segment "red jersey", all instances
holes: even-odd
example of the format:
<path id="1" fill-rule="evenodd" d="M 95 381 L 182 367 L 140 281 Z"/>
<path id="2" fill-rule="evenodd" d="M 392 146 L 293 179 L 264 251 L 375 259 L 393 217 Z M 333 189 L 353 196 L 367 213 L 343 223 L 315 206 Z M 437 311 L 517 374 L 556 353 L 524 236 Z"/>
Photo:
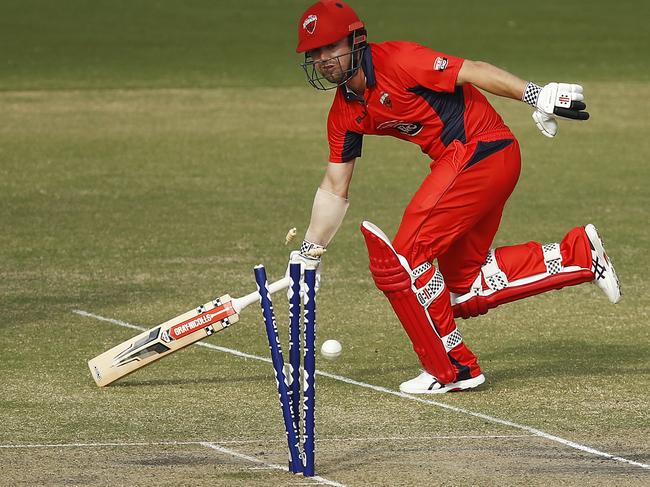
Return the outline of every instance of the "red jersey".
<path id="1" fill-rule="evenodd" d="M 362 139 L 364 134 L 389 135 L 418 144 L 423 152 L 433 159 L 439 158 L 447 146 L 455 140 L 465 143 L 496 132 L 510 132 L 502 119 L 481 92 L 469 83 L 456 87 L 457 76 L 464 59 L 440 53 L 415 43 L 397 42 L 372 43 L 365 49 L 361 63 L 366 79 L 366 90 L 362 99 L 344 85 L 338 88 L 328 117 L 328 135 L 331 162 L 347 162 L 361 155 Z"/>

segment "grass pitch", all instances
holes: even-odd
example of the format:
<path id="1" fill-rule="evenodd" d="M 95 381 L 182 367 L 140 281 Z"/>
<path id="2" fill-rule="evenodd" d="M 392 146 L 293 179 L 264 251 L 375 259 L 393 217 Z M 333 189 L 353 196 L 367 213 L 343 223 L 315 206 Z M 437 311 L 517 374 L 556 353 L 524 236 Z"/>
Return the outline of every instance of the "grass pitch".
<path id="1" fill-rule="evenodd" d="M 307 88 L 292 53 L 295 19 L 305 6 L 302 2 L 176 2 L 76 2 L 56 11 L 48 2 L 8 2 L 1 29 L 5 61 L 0 67 L 0 325 L 1 329 L 0 465 L 2 485 L 146 485 L 153 476 L 161 485 L 317 485 L 277 469 L 286 463 L 286 445 L 270 364 L 194 345 L 103 390 L 94 386 L 85 361 L 138 332 L 75 313 L 75 309 L 147 328 L 224 292 L 239 296 L 253 289 L 252 266 L 263 261 L 273 279 L 283 274 L 288 251 L 282 244 L 287 228 L 305 229 L 314 191 L 326 162 L 325 118 L 331 97 Z M 543 432 L 640 464 L 650 464 L 648 401 L 648 266 L 648 123 L 644 104 L 650 97 L 647 68 L 639 63 L 648 34 L 639 25 L 645 3 L 636 2 L 607 16 L 608 36 L 603 35 L 604 15 L 592 1 L 588 12 L 576 1 L 550 28 L 544 20 L 560 3 L 551 2 L 537 18 L 518 3 L 484 6 L 474 1 L 459 20 L 460 6 L 444 10 L 419 1 L 406 10 L 392 2 L 358 2 L 358 10 L 371 26 L 372 39 L 409 38 L 455 54 L 492 61 L 540 82 L 558 79 L 584 83 L 592 119 L 584 124 L 563 123 L 556 141 L 538 135 L 526 106 L 501 99 L 494 102 L 521 141 L 524 162 L 521 180 L 508 206 L 496 246 L 530 240 L 557 241 L 570 227 L 592 221 L 599 227 L 622 280 L 624 299 L 612 307 L 594 286 L 585 285 L 506 305 L 478 319 L 458 322 L 469 345 L 477 354 L 488 379 L 480 390 L 418 402 L 388 392 L 419 371 L 407 337 L 368 274 L 366 251 L 357 223 L 368 218 L 391 234 L 429 162 L 412 145 L 367 136 L 352 186 L 350 212 L 324 260 L 318 339 L 338 338 L 345 346 L 338 361 L 319 360 L 319 370 L 360 383 L 318 377 L 317 420 L 317 469 L 323 481 L 349 485 L 647 485 L 648 469 L 576 449 L 534 432 Z M 260 315 L 253 305 L 233 327 L 206 342 L 259 357 L 269 356 Z M 277 296 L 276 307 L 281 324 L 286 313 Z"/>

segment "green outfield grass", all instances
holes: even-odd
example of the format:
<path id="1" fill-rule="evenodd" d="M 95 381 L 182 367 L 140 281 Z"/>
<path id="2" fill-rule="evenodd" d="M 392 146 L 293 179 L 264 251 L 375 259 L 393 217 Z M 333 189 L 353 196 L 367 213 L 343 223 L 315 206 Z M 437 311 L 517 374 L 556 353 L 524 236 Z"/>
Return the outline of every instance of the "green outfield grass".
<path id="1" fill-rule="evenodd" d="M 0 12 L 0 326 L 0 485 L 151 485 L 272 485 L 318 485 L 267 466 L 287 463 L 283 429 L 271 365 L 194 345 L 103 390 L 94 386 L 85 361 L 138 332 L 74 313 L 76 309 L 148 328 L 225 292 L 237 297 L 254 289 L 252 267 L 262 261 L 273 280 L 283 275 L 289 249 L 282 244 L 288 228 L 306 229 L 312 199 L 327 159 L 325 120 L 331 97 L 307 87 L 294 52 L 295 21 L 307 3 L 262 1 L 88 2 L 77 0 L 60 5 L 42 1 L 5 1 Z M 594 285 L 585 285 L 503 306 L 478 319 L 458 323 L 468 344 L 478 355 L 488 382 L 476 391 L 430 398 L 457 411 L 325 377 L 318 377 L 317 471 L 326 479 L 348 485 L 648 485 L 648 469 L 574 449 L 521 428 L 468 414 L 474 412 L 525 426 L 632 461 L 649 464 L 649 258 L 650 150 L 647 104 L 650 97 L 645 2 L 553 2 L 532 6 L 519 2 L 461 2 L 457 6 L 385 1 L 354 3 L 370 25 L 371 40 L 414 39 L 455 55 L 488 60 L 527 78 L 582 82 L 593 119 L 585 123 L 563 123 L 555 141 L 540 136 L 526 106 L 502 99 L 493 101 L 521 142 L 524 165 L 520 183 L 510 201 L 495 246 L 533 240 L 556 241 L 572 226 L 593 222 L 600 229 L 623 283 L 623 302 L 613 307 Z M 320 370 L 393 391 L 419 371 L 407 337 L 369 275 L 359 221 L 367 218 L 392 234 L 412 193 L 428 170 L 428 161 L 416 147 L 396 140 L 366 137 L 352 186 L 349 215 L 324 259 L 318 314 L 318 339 L 337 338 L 345 349 L 337 361 L 318 360 Z M 251 305 L 238 324 L 206 342 L 261 357 L 269 356 L 260 311 Z M 284 331 L 286 312 L 278 296 L 275 307 Z"/>

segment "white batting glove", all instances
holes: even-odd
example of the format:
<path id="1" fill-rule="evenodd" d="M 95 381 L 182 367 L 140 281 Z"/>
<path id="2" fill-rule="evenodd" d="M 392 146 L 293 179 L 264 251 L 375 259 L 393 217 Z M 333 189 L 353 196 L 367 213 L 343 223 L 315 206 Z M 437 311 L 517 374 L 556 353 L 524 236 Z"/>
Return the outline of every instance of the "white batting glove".
<path id="1" fill-rule="evenodd" d="M 289 266 L 293 263 L 299 263 L 301 267 L 301 277 L 304 277 L 304 273 L 306 269 L 312 269 L 316 270 L 315 283 L 315 292 L 318 292 L 320 288 L 321 274 L 320 264 L 321 260 L 320 256 L 312 256 L 306 255 L 297 250 L 293 250 L 290 255 L 285 276 L 289 276 Z M 303 287 L 301 288 L 301 292 L 305 291 L 303 281 Z M 288 290 L 288 295 L 290 294 L 291 290 Z"/>
<path id="2" fill-rule="evenodd" d="M 541 133 L 548 137 L 554 137 L 558 129 L 556 116 L 576 120 L 585 120 L 589 119 L 589 113 L 585 111 L 586 107 L 582 85 L 553 82 L 541 87 L 529 81 L 525 89 L 522 100 L 537 109 L 532 116 Z"/>
<path id="3" fill-rule="evenodd" d="M 536 125 L 542 134 L 547 137 L 552 138 L 556 135 L 558 128 L 558 124 L 556 119 L 553 115 L 549 115 L 540 111 L 535 111 L 532 115 L 533 120 L 535 121 Z"/>

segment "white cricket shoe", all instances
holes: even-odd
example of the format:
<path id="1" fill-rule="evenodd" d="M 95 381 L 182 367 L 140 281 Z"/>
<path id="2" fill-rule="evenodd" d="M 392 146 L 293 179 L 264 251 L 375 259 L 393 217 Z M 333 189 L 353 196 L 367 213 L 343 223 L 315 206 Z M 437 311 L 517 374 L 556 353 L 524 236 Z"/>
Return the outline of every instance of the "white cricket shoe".
<path id="1" fill-rule="evenodd" d="M 483 373 L 476 377 L 447 384 L 443 384 L 438 381 L 436 377 L 425 371 L 415 378 L 400 384 L 400 391 L 411 394 L 437 394 L 474 388 L 484 383 L 485 379 Z"/>
<path id="2" fill-rule="evenodd" d="M 585 226 L 585 231 L 591 244 L 592 261 L 592 265 L 591 269 L 595 277 L 593 282 L 606 294 L 611 303 L 615 304 L 619 302 L 621 298 L 620 284 L 612 262 L 607 255 L 605 251 L 602 239 L 600 237 L 596 228 L 592 223 Z"/>

